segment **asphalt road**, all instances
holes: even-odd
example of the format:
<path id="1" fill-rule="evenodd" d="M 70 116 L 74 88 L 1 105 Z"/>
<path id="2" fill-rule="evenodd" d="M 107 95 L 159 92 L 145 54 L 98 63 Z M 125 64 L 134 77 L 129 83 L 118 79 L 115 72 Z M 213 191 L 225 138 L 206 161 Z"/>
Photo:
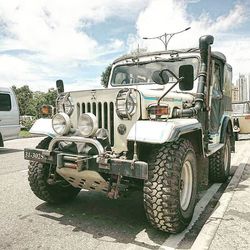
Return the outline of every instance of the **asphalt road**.
<path id="1" fill-rule="evenodd" d="M 153 229 L 147 222 L 144 212 L 141 193 L 137 192 L 128 197 L 115 200 L 110 200 L 101 194 L 97 193 L 82 191 L 73 202 L 59 206 L 51 206 L 36 197 L 30 189 L 27 178 L 27 168 L 28 162 L 23 159 L 23 147 L 35 147 L 42 138 L 32 138 L 9 141 L 5 143 L 5 148 L 0 148 L 0 217 L 0 249 L 108 249 L 157 249 L 166 242 L 169 235 Z M 243 141 L 237 142 L 238 153 L 233 156 L 233 166 L 237 167 L 238 162 L 242 161 L 244 157 L 244 152 L 250 146 L 250 142 L 243 137 Z"/>

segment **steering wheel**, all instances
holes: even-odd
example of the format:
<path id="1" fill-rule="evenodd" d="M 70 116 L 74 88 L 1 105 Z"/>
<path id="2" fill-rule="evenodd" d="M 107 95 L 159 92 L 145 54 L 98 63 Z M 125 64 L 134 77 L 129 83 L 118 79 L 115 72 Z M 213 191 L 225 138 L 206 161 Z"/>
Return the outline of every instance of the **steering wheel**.
<path id="1" fill-rule="evenodd" d="M 127 81 L 129 80 L 125 78 L 121 81 L 120 85 L 126 84 L 130 83 Z"/>

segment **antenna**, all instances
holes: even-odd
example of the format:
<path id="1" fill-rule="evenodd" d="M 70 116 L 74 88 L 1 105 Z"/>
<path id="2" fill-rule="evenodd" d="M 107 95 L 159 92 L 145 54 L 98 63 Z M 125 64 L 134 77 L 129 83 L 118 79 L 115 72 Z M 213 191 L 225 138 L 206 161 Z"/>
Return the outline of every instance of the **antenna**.
<path id="1" fill-rule="evenodd" d="M 167 47 L 170 40 L 174 35 L 184 32 L 190 29 L 191 29 L 191 27 L 187 27 L 186 29 L 176 32 L 172 33 L 165 33 L 162 35 L 154 37 L 143 37 L 143 39 L 158 39 L 164 44 L 165 48 L 166 52 L 167 51 Z"/>
<path id="2" fill-rule="evenodd" d="M 135 123 L 135 135 L 134 146 L 134 150 L 133 159 L 134 161 L 138 161 L 137 146 L 137 135 L 136 137 L 137 129 L 137 120 Z M 136 84 L 136 99 L 137 97 L 138 91 L 138 87 Z M 136 103 L 137 105 L 137 102 Z"/>

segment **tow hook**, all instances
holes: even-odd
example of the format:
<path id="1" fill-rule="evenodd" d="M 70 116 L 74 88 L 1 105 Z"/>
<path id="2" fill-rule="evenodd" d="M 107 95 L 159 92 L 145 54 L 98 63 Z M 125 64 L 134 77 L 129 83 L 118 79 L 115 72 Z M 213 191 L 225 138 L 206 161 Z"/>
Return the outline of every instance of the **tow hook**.
<path id="1" fill-rule="evenodd" d="M 117 176 L 117 180 L 116 183 L 112 183 L 111 186 L 110 190 L 107 194 L 108 198 L 113 199 L 118 199 L 119 197 L 119 188 L 121 180 L 121 176 Z"/>

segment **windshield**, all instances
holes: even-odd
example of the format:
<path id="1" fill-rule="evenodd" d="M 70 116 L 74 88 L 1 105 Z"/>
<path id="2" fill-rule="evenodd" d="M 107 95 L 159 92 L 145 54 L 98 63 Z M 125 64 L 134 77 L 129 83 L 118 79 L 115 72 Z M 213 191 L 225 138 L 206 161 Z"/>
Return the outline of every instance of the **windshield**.
<path id="1" fill-rule="evenodd" d="M 236 104 L 232 104 L 233 113 L 238 114 L 249 114 L 250 112 L 250 103 L 234 103 Z"/>
<path id="2" fill-rule="evenodd" d="M 151 78 L 154 71 L 159 70 L 168 69 L 173 72 L 177 76 L 179 76 L 179 70 L 180 66 L 185 65 L 189 65 L 193 66 L 194 74 L 194 80 L 197 78 L 199 62 L 198 58 L 195 57 L 191 58 L 185 58 L 172 60 L 143 62 L 123 65 L 119 65 L 114 68 L 111 80 L 111 85 L 114 86 L 127 85 L 146 84 L 150 84 L 154 83 Z M 169 82 L 175 82 L 176 80 L 173 75 L 169 74 Z"/>

